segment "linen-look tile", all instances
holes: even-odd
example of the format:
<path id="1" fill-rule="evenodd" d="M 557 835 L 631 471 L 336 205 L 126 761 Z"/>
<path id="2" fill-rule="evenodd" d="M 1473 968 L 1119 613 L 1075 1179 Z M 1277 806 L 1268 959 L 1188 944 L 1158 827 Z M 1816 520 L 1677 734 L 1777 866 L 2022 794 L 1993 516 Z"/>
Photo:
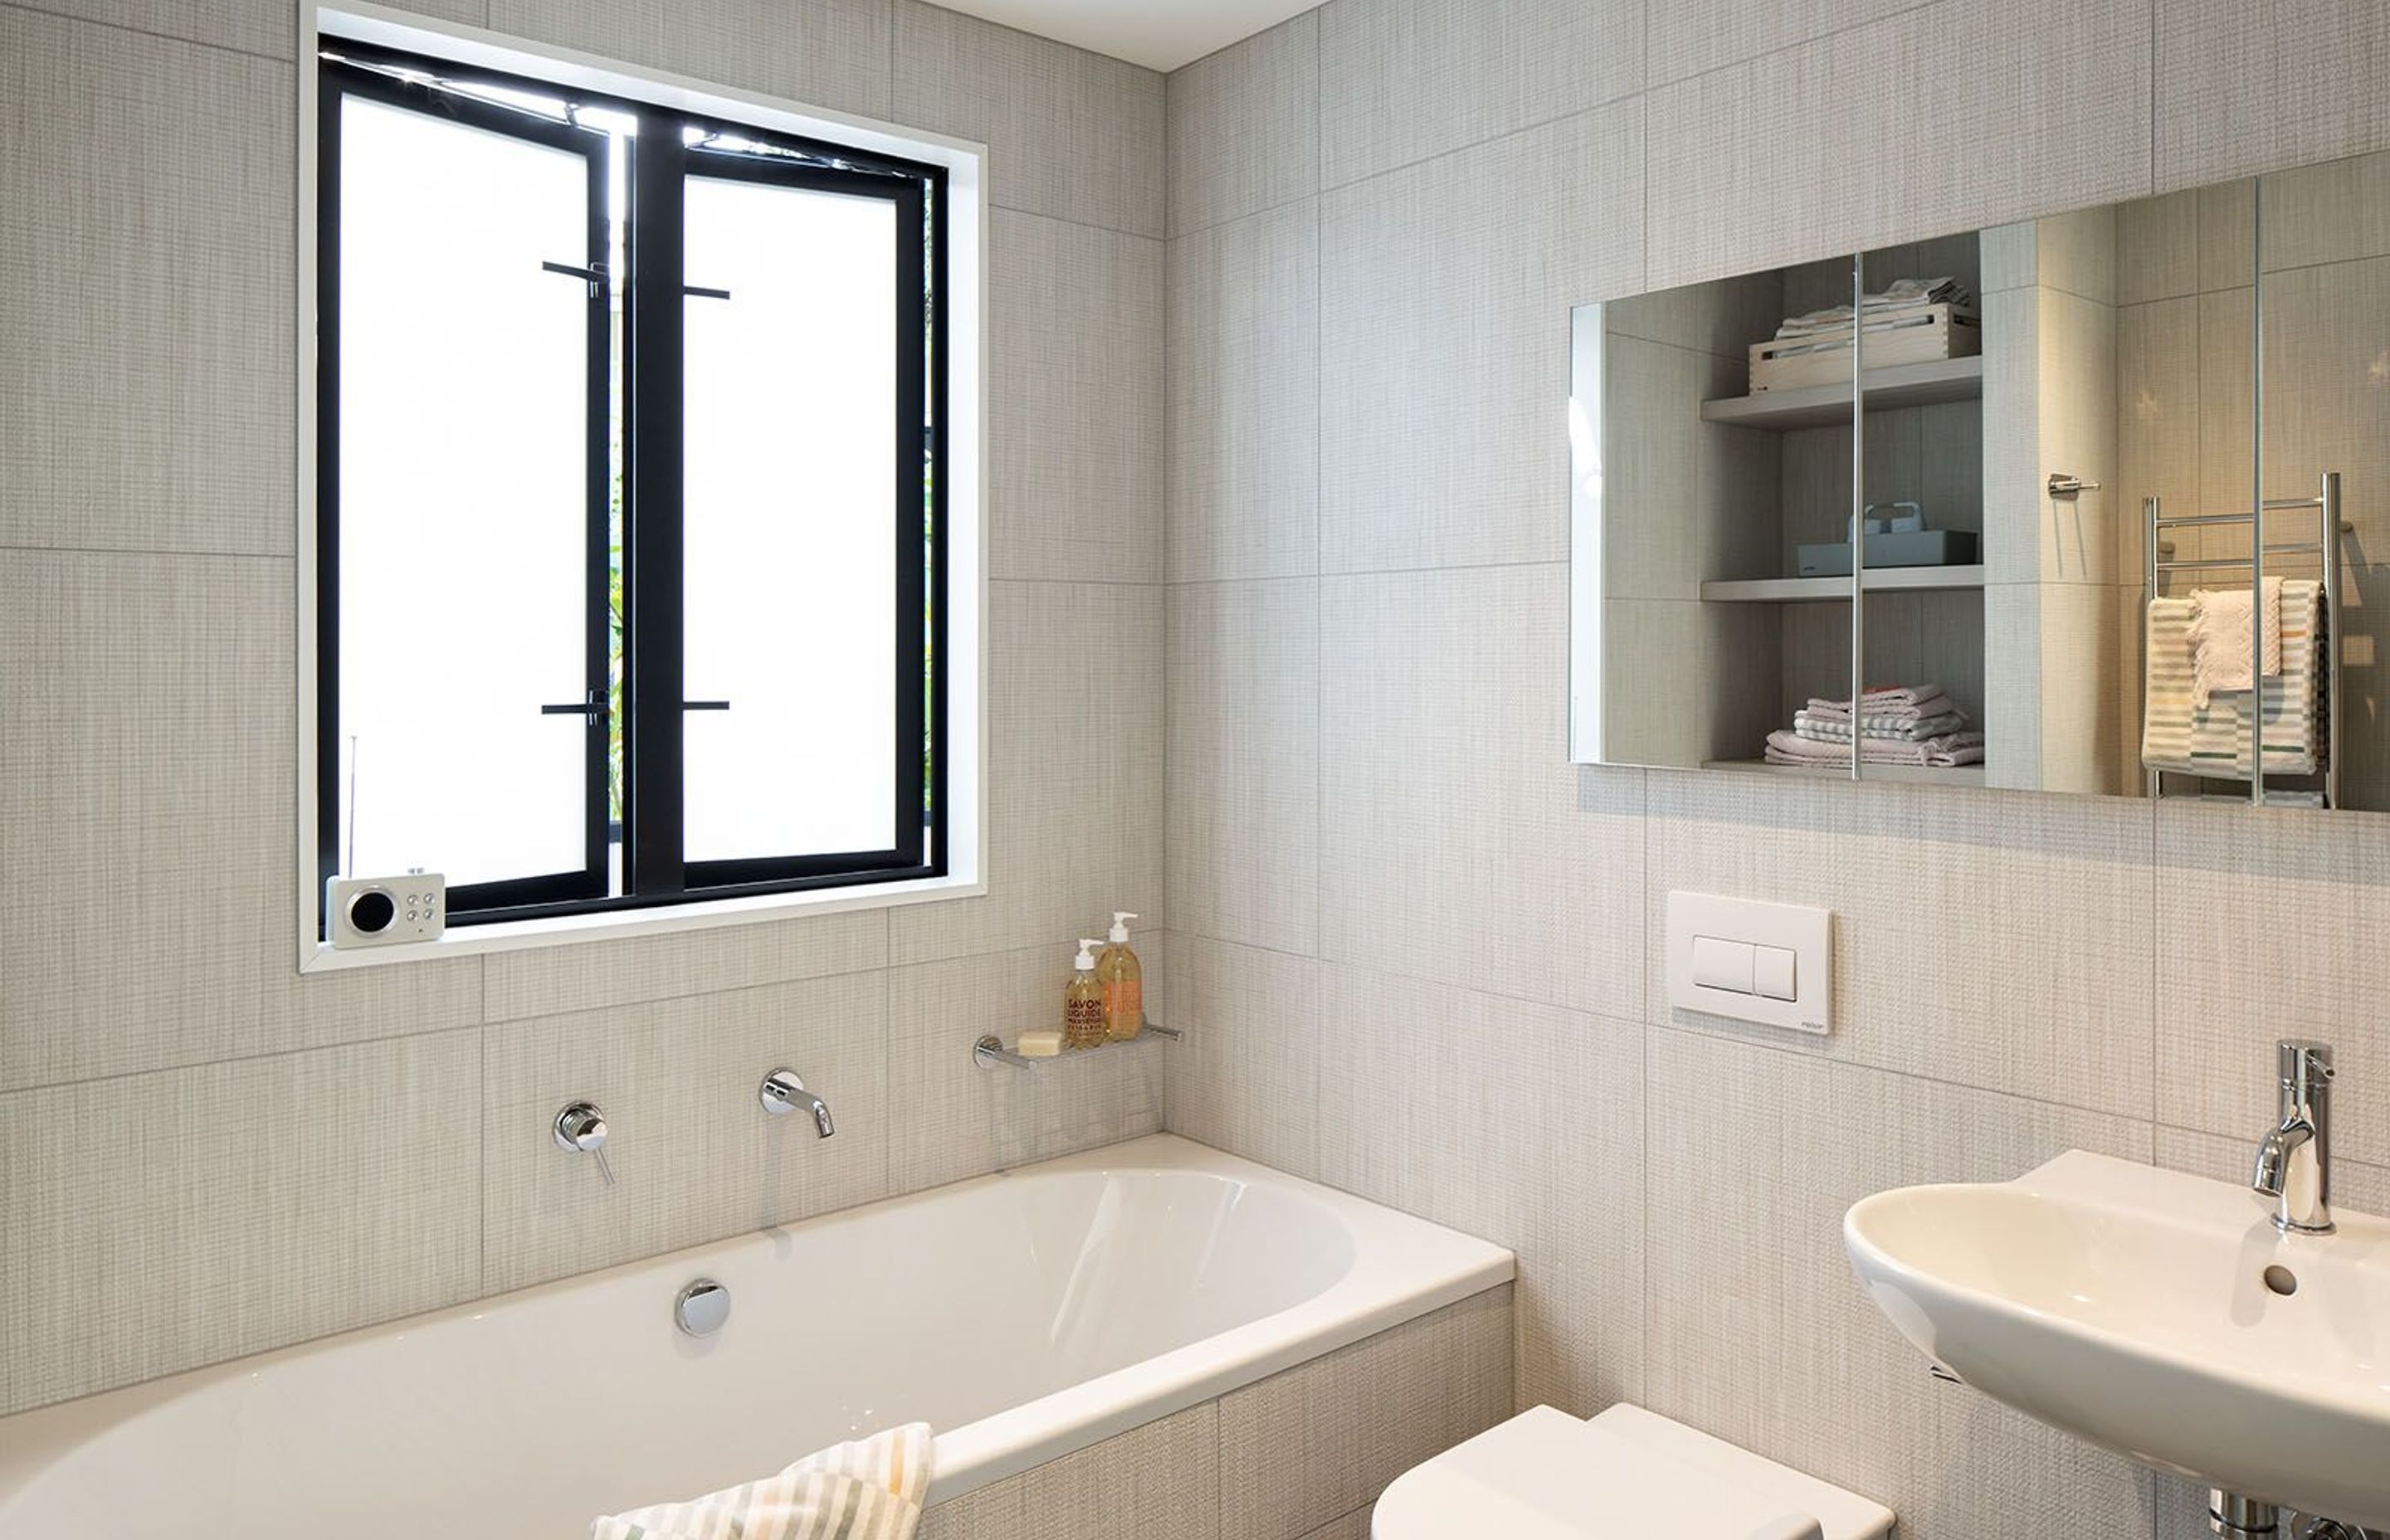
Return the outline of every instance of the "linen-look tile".
<path id="1" fill-rule="evenodd" d="M 1324 1181 L 1507 1246 L 1517 1254 L 1516 1310 L 1520 1405 L 1548 1403 L 1582 1416 L 1640 1393 L 1641 1323 L 1619 1303 L 1638 1291 L 1643 1273 L 1644 1082 L 1640 1033 L 1634 1024 L 1350 969 L 1328 967 L 1320 981 L 1318 1135 Z"/>
<path id="2" fill-rule="evenodd" d="M 1167 572 L 1173 581 L 1303 574 L 1317 571 L 1318 556 L 1319 396 L 1317 200 L 1307 199 L 1176 239 L 1170 247 L 1167 281 L 1168 324 Z"/>
<path id="3" fill-rule="evenodd" d="M 771 0 L 610 0 L 600 6 L 577 0 L 487 0 L 491 29 L 803 103 L 886 120 L 893 109 L 891 0 L 813 0 L 792 6 Z"/>
<path id="4" fill-rule="evenodd" d="M 1644 938 L 1634 897 L 1642 881 L 1642 786 L 1637 771 L 1576 769 L 1566 761 L 1566 568 L 1538 565 L 1322 580 L 1320 955 L 1325 958 L 1634 1019 L 1639 1018 Z"/>
<path id="5" fill-rule="evenodd" d="M 1166 865 L 1171 924 L 1184 931 L 1289 952 L 1311 953 L 1316 946 L 1320 809 L 1318 582 L 1307 579 L 1178 585 L 1169 589 Z"/>
<path id="6" fill-rule="evenodd" d="M 1158 1036 L 1060 1058 L 1032 1069 L 978 1067 L 970 1049 L 981 1035 L 993 1033 L 1010 1046 L 1023 1029 L 1060 1028 L 1063 988 L 1071 975 L 1073 944 L 1060 944 L 896 969 L 890 975 L 889 1035 L 891 1186 L 903 1193 L 1156 1133 L 1163 1126 L 1168 1057 L 1179 1047 Z M 1149 932 L 1134 938 L 1150 982 L 1163 969 L 1167 943 Z M 1155 992 L 1149 988 L 1149 1017 L 1169 1022 Z"/>
<path id="7" fill-rule="evenodd" d="M 289 64 L 0 6 L 0 544 L 257 553 L 292 550 L 293 108 Z"/>
<path id="8" fill-rule="evenodd" d="M 1395 1475 L 1510 1416 L 1512 1398 L 1510 1290 L 1491 1290 L 1222 1397 L 1218 1405 L 1221 1534 L 1247 1540 L 1290 1540 L 1372 1500 Z"/>
<path id="9" fill-rule="evenodd" d="M 468 1300 L 481 1291 L 479 1181 L 480 1032 L 470 1029 L 0 1095 L 0 1415 Z"/>
<path id="10" fill-rule="evenodd" d="M 1854 1283 L 1841 1240 L 1840 1217 L 1852 1202 L 1881 1189 L 1923 1182 L 2008 1179 L 2072 1147 L 2148 1161 L 2150 1125 L 1653 1027 L 1646 1072 L 1652 1084 L 1670 1087 L 1670 1115 L 1650 1122 L 1650 1168 L 1668 1184 L 1670 1211 L 1699 1220 L 1652 1226 L 1646 1285 L 1653 1308 L 1646 1405 L 1765 1456 L 1897 1507 L 1903 1533 L 1922 1537 L 1970 1535 L 2086 1514 L 2114 1533 L 2149 1532 L 2149 1483 L 2135 1466 L 2006 1409 L 1967 1388 L 1941 1384 Z"/>
<path id="11" fill-rule="evenodd" d="M 887 977 L 876 971 L 514 1022 L 487 1028 L 484 1116 L 486 1290 L 496 1292 L 872 1201 L 888 1191 Z M 809 1118 L 765 1113 L 756 1093 L 765 1073 L 790 1068 L 833 1109 L 836 1136 L 819 1140 Z M 553 1136 L 558 1111 L 577 1099 L 597 1104 L 610 1128 L 606 1153 L 618 1181 L 608 1187 L 594 1159 L 559 1149 Z"/>
<path id="12" fill-rule="evenodd" d="M 1640 6 L 1634 0 L 1336 0 L 1319 11 L 1319 125 L 1323 186 L 1334 186 L 1590 109 L 1633 93 L 1640 83 Z"/>
<path id="13" fill-rule="evenodd" d="M 1314 9 L 1190 64 L 1168 77 L 1170 232 L 1180 236 L 1302 197 L 1317 190 L 1318 42 L 1319 12 Z"/>
<path id="14" fill-rule="evenodd" d="M 2156 71 L 2154 168 L 2159 189 L 2195 186 L 2248 172 L 2301 164 L 2390 146 L 2390 104 L 2373 85 L 2390 67 L 2390 13 L 2376 5 L 2319 0 L 2259 6 L 2234 4 L 2232 0 L 2159 0 L 2154 8 Z"/>
<path id="15" fill-rule="evenodd" d="M 1780 52 L 1653 89 L 1649 96 L 1649 282 L 1654 288 L 2142 195 L 2150 190 L 2149 12 L 2144 0 L 1940 0 Z M 2000 58 L 2000 71 L 1947 73 L 1948 59 Z M 1882 90 L 1882 81 L 1941 76 L 1935 89 Z M 1974 146 L 1964 173 L 1954 173 L 1946 148 Z"/>
<path id="16" fill-rule="evenodd" d="M 916 0 L 896 0 L 896 122 L 981 142 L 988 147 L 989 199 L 997 206 L 1149 237 L 1163 236 L 1165 123 L 1164 79 L 1153 71 Z"/>
<path id="17" fill-rule="evenodd" d="M 1158 587 L 1107 584 L 998 583 L 991 585 L 989 674 L 989 893 L 984 897 L 904 907 L 890 912 L 890 956 L 897 964 L 1035 945 L 1064 948 L 1118 909 L 1137 912 L 1149 927 L 1162 926 L 1163 606 Z"/>
<path id="18" fill-rule="evenodd" d="M 40 876 L 0 888 L 0 1087 L 19 1087 L 431 1030 L 479 1020 L 481 964 L 475 959 L 402 964 L 302 978 L 296 971 L 295 786 L 290 570 L 287 559 L 0 550 L 0 870 Z"/>
<path id="19" fill-rule="evenodd" d="M 991 574 L 999 579 L 1155 582 L 1163 576 L 1163 247 L 1160 241 L 1000 209 L 990 218 L 991 292 L 989 379 L 1000 384 L 988 398 Z"/>
<path id="20" fill-rule="evenodd" d="M 2353 836 L 2350 819 L 2306 811 L 2193 806 L 2168 801 L 2158 810 L 2156 917 L 2157 1104 L 2165 1123 L 2236 1139 L 2253 1139 L 2271 1124 L 2277 1106 L 2273 1042 L 2282 1036 L 2319 1037 L 2337 1046 L 2335 1139 L 2343 1156 L 2390 1166 L 2390 1034 L 2380 1007 L 2390 986 L 2390 963 L 2379 943 L 2390 918 L 2390 853 L 2378 839 Z"/>
<path id="21" fill-rule="evenodd" d="M 1631 101 L 1567 119 L 1323 195 L 1320 212 L 1321 379 L 1320 502 L 1323 571 L 1561 559 L 1566 556 L 1568 441 L 1559 415 L 1569 365 L 1569 307 L 1641 289 L 1642 109 Z"/>
<path id="22" fill-rule="evenodd" d="M 1667 892 L 1681 890 L 1819 906 L 1833 910 L 1833 1017 L 1829 1036 L 1775 1033 L 1668 1006 L 1663 949 L 1649 952 L 1649 1020 L 1752 1037 L 1771 1046 L 2146 1118 L 2151 1107 L 2152 892 L 2148 806 L 2118 800 L 1990 798 L 1964 789 L 1844 785 L 1655 773 L 1651 778 L 1649 934 L 1663 937 Z"/>
<path id="23" fill-rule="evenodd" d="M 1319 1018 L 1318 965 L 1310 958 L 1176 933 L 1170 946 L 1173 1000 L 1169 1022 L 1188 1034 L 1169 1049 L 1167 1130 L 1306 1179 L 1320 1179 L 1320 1056 L 1326 1036 Z"/>
<path id="24" fill-rule="evenodd" d="M 485 1014 L 493 1020 L 506 1020 L 879 969 L 886 962 L 887 910 L 867 910 L 726 927 L 495 953 L 483 957 Z"/>

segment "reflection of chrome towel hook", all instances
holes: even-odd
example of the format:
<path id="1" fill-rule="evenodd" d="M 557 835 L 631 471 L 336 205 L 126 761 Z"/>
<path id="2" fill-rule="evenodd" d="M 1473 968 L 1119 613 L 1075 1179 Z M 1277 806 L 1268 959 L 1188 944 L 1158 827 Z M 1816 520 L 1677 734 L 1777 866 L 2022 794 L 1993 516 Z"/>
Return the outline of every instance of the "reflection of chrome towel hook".
<path id="1" fill-rule="evenodd" d="M 2071 498 L 2082 492 L 2101 490 L 2101 483 L 2095 481 L 2086 481 L 2061 472 L 2051 472 L 2048 478 L 2047 492 L 2049 496 Z"/>

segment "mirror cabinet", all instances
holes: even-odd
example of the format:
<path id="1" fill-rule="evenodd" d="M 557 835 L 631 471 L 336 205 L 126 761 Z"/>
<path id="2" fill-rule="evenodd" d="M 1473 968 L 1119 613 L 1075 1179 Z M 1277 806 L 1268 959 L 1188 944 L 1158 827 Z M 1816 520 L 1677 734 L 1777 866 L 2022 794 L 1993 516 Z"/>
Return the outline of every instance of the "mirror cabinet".
<path id="1" fill-rule="evenodd" d="M 2390 811 L 2390 728 L 2378 655 L 2383 574 L 2368 563 L 2390 517 L 2390 155 L 2375 155 L 1578 306 L 1571 314 L 1572 757 L 1582 762 L 2129 796 L 2193 796 Z"/>

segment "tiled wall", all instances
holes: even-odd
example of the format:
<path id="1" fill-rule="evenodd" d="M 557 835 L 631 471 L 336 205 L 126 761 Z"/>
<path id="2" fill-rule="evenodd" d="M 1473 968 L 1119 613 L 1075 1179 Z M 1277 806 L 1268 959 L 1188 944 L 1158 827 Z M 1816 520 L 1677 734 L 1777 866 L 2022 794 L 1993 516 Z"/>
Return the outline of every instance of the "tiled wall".
<path id="1" fill-rule="evenodd" d="M 2390 821 L 2088 799 L 1570 768 L 1564 749 L 1568 306 L 2390 145 L 2390 10 L 2364 0 L 2254 6 L 2225 0 L 1334 0 L 1170 77 L 1168 833 L 1175 1020 L 1190 1033 L 1170 1077 L 1170 1127 L 1510 1244 L 1520 1254 L 1518 1397 L 1587 1411 L 1629 1397 L 1889 1502 L 1921 1540 L 2078 1528 L 2169 1537 L 2193 1534 L 2189 1492 L 1934 1380 L 1850 1282 L 1836 1224 L 1850 1201 L 1905 1181 L 2007 1177 L 2071 1145 L 2229 1175 L 2271 1112 L 2269 1041 L 2287 1027 L 2339 1041 L 2345 1200 L 2390 1203 Z M 1669 1011 L 1653 943 L 1672 888 L 1818 904 L 1837 912 L 1838 1014 L 1831 1038 L 1797 1041 Z"/>
<path id="2" fill-rule="evenodd" d="M 965 1051 L 978 1033 L 1051 1020 L 1073 940 L 1121 906 L 1162 921 L 1163 83 L 1155 73 L 901 0 L 436 0 L 453 18 L 740 86 L 983 140 L 991 146 L 992 894 L 981 900 L 299 980 L 294 972 L 293 387 L 295 11 L 291 0 L 0 0 L 0 1413 L 1154 1129 L 1163 1110 L 1160 1042 L 1030 1077 L 975 1072 Z M 822 1144 L 761 1114 L 754 1084 L 785 1061 L 834 1104 L 840 1133 Z M 608 1112 L 618 1187 L 549 1145 L 556 1109 L 586 1095 Z"/>

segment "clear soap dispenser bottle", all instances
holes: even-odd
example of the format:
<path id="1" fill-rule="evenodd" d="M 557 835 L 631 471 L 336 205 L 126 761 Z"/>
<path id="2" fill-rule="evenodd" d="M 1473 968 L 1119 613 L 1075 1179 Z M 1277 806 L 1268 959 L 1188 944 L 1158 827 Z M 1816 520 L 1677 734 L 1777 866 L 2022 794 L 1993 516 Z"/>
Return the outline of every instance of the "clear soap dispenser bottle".
<path id="1" fill-rule="evenodd" d="M 1074 972 L 1065 990 L 1063 1023 L 1063 1044 L 1068 1050 L 1099 1047 L 1107 1040 L 1101 987 L 1097 979 L 1095 951 L 1099 943 L 1093 939 L 1082 939 L 1074 961 Z"/>
<path id="2" fill-rule="evenodd" d="M 1097 978 L 1101 986 L 1107 1033 L 1112 1041 L 1137 1038 L 1144 1024 L 1140 961 L 1128 943 L 1127 921 L 1140 918 L 1132 912 L 1115 912 L 1106 945 L 1097 959 Z"/>

